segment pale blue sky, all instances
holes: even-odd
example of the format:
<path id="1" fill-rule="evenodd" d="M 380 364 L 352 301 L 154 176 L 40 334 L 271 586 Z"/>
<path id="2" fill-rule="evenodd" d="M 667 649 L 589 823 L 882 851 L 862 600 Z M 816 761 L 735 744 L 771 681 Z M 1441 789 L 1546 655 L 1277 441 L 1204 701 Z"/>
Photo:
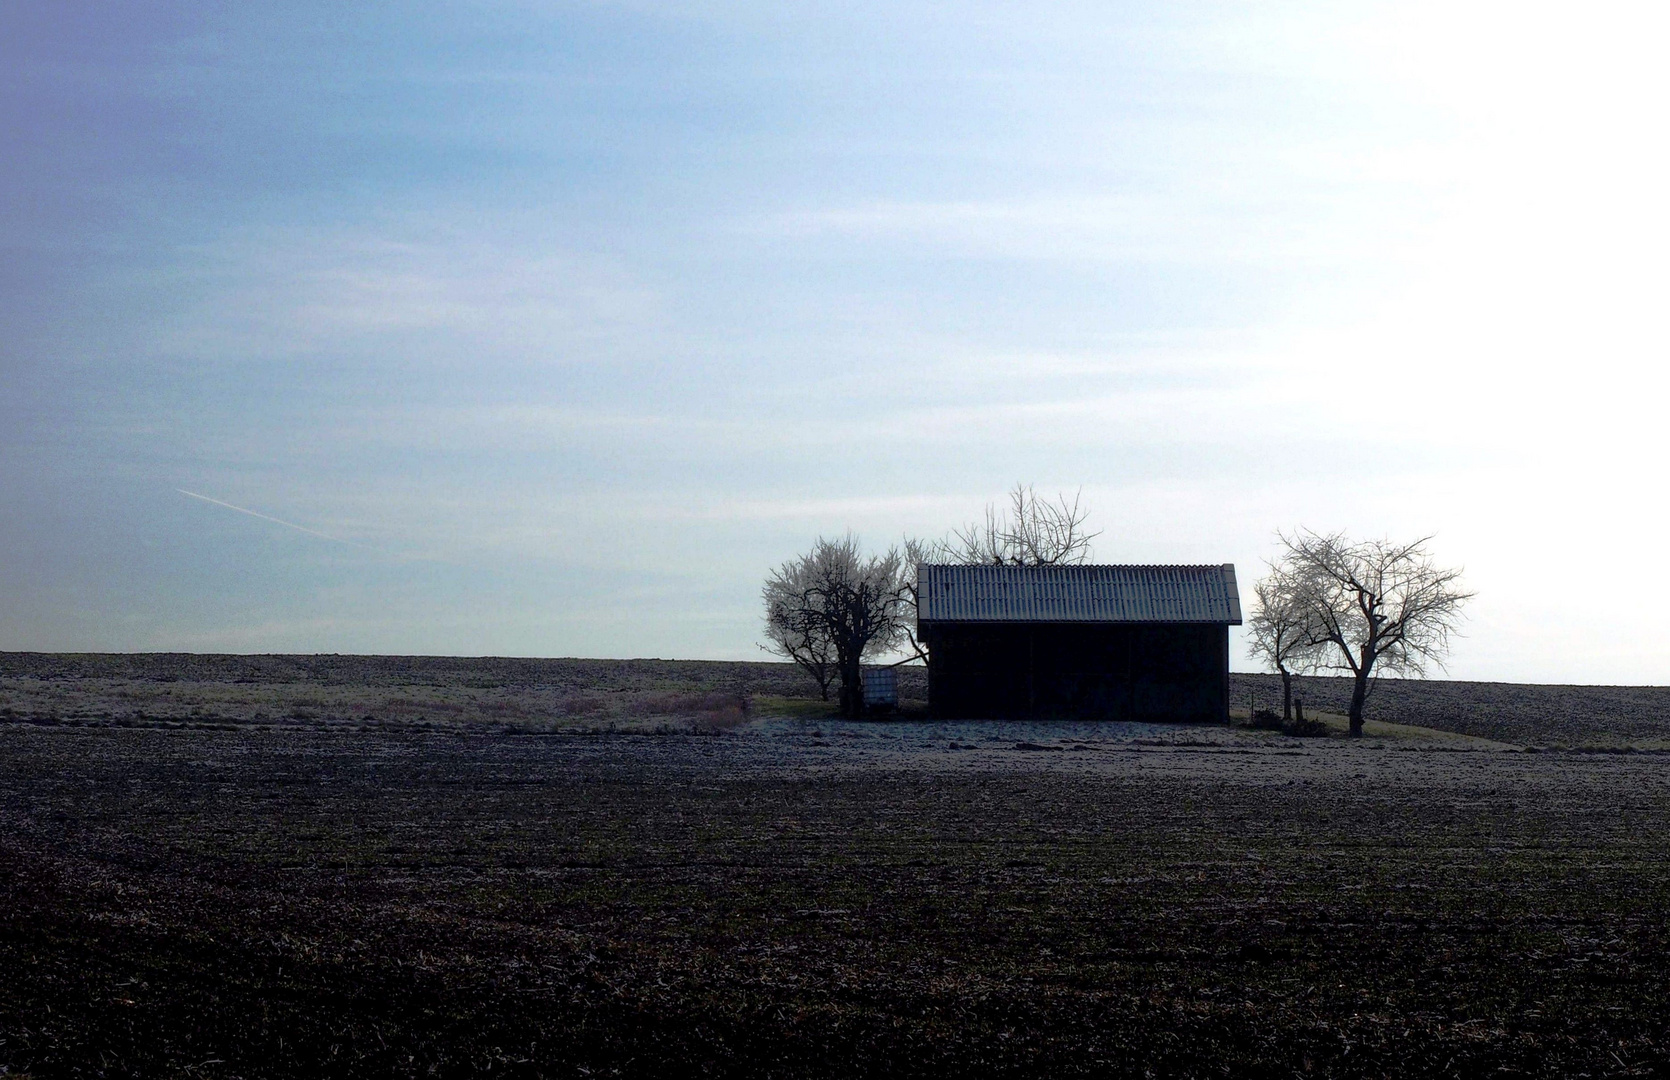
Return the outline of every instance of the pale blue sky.
<path id="1" fill-rule="evenodd" d="M 876 545 L 965 523 L 1016 480 L 1085 493 L 1103 561 L 1236 562 L 1249 585 L 1280 527 L 1425 534 L 1481 593 L 1450 670 L 1458 677 L 1629 683 L 1670 681 L 1652 585 L 1666 560 L 1662 422 L 1666 393 L 1663 19 L 1654 5 L 1416 4 L 383 4 L 23 3 L 0 12 L 0 648 L 757 657 L 759 579 L 818 535 L 854 529 Z"/>

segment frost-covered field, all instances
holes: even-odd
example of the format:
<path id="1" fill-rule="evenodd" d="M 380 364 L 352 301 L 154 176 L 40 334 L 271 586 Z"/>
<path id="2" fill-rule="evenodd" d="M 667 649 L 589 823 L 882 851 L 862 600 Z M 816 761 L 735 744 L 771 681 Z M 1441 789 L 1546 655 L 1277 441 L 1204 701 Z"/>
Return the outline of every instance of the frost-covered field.
<path id="1" fill-rule="evenodd" d="M 1065 724 L 844 723 L 823 715 L 766 664 L 743 685 L 738 668 L 583 662 L 483 675 L 481 666 L 402 672 L 337 657 L 334 678 L 297 668 L 185 670 L 139 679 L 133 669 L 7 675 L 7 695 L 56 695 L 62 715 L 0 725 L 0 1066 L 37 1075 L 366 1076 L 415 1075 L 1654 1075 L 1670 1067 L 1663 1002 L 1670 999 L 1670 756 L 1511 749 L 1486 741 L 1396 728 L 1357 744 L 1223 728 Z M 251 694 L 318 694 L 314 717 L 242 717 L 195 689 L 172 698 L 180 714 L 109 717 L 111 694 L 183 687 Z M 611 695 L 590 726 L 470 712 L 493 694 Z M 421 699 L 422 689 L 460 710 L 368 721 L 334 702 Z M 686 698 L 650 725 L 627 722 L 654 695 Z"/>

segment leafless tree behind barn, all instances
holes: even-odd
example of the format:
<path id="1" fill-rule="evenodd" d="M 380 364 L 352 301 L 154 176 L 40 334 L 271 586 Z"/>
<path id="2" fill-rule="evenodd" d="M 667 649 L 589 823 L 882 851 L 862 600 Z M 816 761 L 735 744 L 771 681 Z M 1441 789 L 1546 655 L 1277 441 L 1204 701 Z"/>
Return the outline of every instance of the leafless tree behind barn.
<path id="1" fill-rule="evenodd" d="M 1092 541 L 1099 533 L 1086 530 L 1088 511 L 1082 507 L 1077 492 L 1070 502 L 1064 494 L 1051 501 L 1039 497 L 1032 486 L 1017 484 L 1010 492 L 1007 512 L 1000 510 L 996 504 L 987 504 L 984 523 L 975 523 L 954 531 L 947 539 L 932 546 L 931 552 L 946 563 L 965 565 L 1046 566 L 1086 562 Z"/>

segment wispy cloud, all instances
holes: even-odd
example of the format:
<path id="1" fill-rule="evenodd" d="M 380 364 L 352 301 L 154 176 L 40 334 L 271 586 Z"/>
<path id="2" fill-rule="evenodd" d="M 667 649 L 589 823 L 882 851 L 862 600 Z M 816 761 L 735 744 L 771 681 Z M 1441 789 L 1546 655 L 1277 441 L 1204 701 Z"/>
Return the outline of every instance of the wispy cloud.
<path id="1" fill-rule="evenodd" d="M 211 497 L 183 489 L 175 488 L 177 492 L 190 498 L 221 507 L 324 540 L 366 550 L 374 550 L 367 545 L 335 536 Z"/>

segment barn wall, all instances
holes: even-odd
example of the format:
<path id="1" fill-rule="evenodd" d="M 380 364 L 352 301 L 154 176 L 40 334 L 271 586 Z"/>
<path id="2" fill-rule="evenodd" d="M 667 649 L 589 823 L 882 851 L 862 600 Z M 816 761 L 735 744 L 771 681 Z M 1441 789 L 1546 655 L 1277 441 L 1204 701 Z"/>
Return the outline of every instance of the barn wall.
<path id="1" fill-rule="evenodd" d="M 941 718 L 1058 718 L 1151 721 L 1224 722 L 1227 716 L 1228 649 L 1227 628 L 1220 624 L 961 624 L 941 624 L 928 628 L 930 709 Z"/>

